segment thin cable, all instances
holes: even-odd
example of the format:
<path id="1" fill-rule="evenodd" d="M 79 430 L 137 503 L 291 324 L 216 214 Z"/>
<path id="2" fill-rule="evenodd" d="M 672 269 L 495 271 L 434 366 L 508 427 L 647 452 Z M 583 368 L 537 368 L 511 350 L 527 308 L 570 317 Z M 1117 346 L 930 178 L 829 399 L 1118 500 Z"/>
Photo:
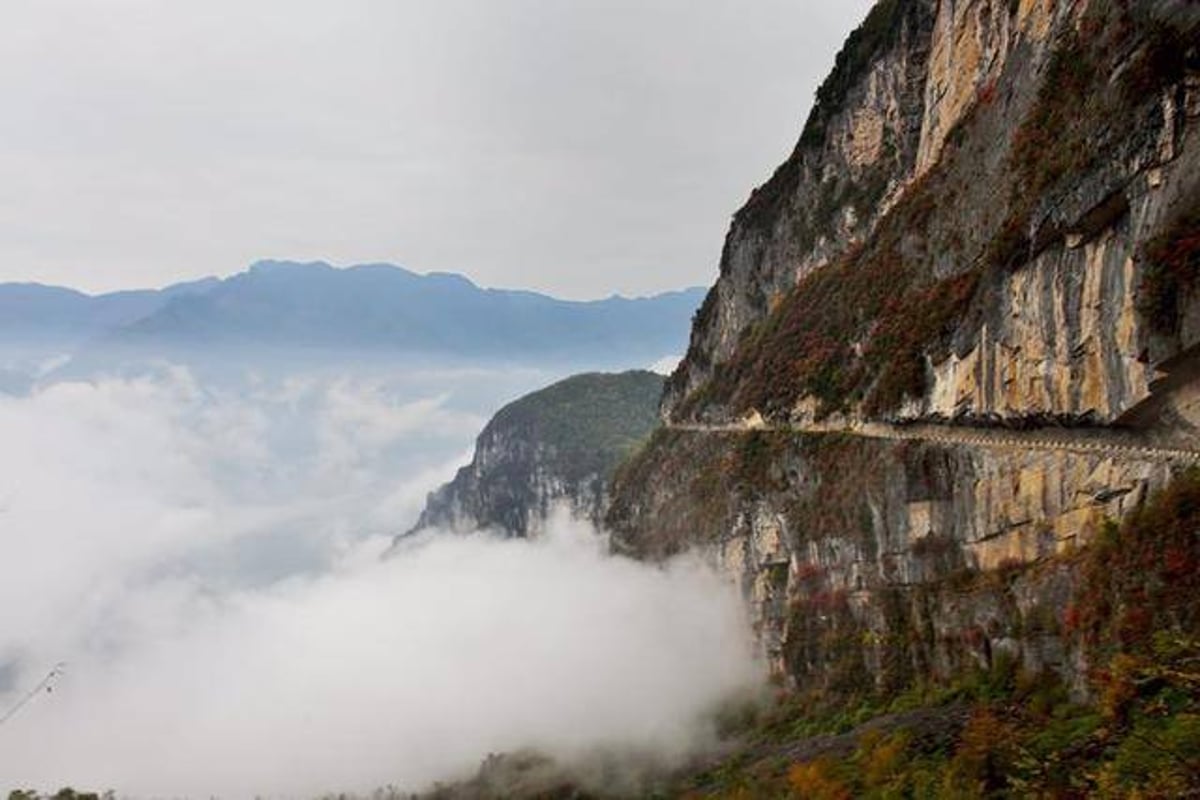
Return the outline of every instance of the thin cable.
<path id="1" fill-rule="evenodd" d="M 0 717 L 0 725 L 4 725 L 29 702 L 44 691 L 51 692 L 55 681 L 63 674 L 66 664 L 60 661 L 45 677 L 12 707 Z"/>

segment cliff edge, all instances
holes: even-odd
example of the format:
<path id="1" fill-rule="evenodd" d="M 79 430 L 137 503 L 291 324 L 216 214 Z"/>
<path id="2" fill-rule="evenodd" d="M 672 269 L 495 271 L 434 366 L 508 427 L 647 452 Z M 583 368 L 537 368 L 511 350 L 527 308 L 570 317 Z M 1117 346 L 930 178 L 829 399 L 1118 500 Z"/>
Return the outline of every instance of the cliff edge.
<path id="1" fill-rule="evenodd" d="M 645 370 L 616 374 L 590 373 L 574 376 L 523 397 L 505 406 L 491 419 L 477 439 L 473 461 L 460 469 L 453 480 L 432 493 L 412 533 L 429 527 L 464 533 L 487 529 L 519 537 L 537 534 L 555 504 L 565 502 L 575 516 L 598 522 L 608 508 L 608 488 L 614 468 L 658 425 L 656 410 L 665 378 Z"/>
<path id="2" fill-rule="evenodd" d="M 736 215 L 722 254 L 720 275 L 696 319 L 687 356 L 670 382 L 663 413 L 675 420 L 732 418 L 752 410 L 785 419 L 867 418 L 1113 423 L 1149 397 L 1162 371 L 1200 340 L 1200 309 L 1192 279 L 1160 259 L 1196 215 L 1200 162 L 1195 140 L 1200 97 L 1194 52 L 1196 8 L 1187 2 L 1127 2 L 882 0 L 845 45 L 791 156 Z"/>
<path id="3" fill-rule="evenodd" d="M 695 318 L 688 355 L 668 382 L 661 411 L 667 425 L 619 472 L 608 522 L 619 550 L 652 559 L 688 549 L 704 552 L 744 590 L 760 640 L 778 681 L 806 698 L 807 708 L 894 700 L 911 691 L 1010 663 L 1027 675 L 1055 675 L 1078 701 L 1103 693 L 1094 680 L 1116 647 L 1148 653 L 1152 636 L 1200 634 L 1182 573 L 1158 563 L 1168 545 L 1146 532 L 1121 557 L 1144 587 L 1140 594 L 1107 595 L 1109 621 L 1122 620 L 1128 606 L 1149 607 L 1121 643 L 1082 635 L 1077 614 L 1101 593 L 1082 564 L 1157 497 L 1186 494 L 1200 455 L 1200 20 L 1194 2 L 1073 0 L 880 0 L 838 56 L 793 153 L 735 216 L 721 256 L 720 277 Z M 1172 550 L 1173 564 L 1200 565 L 1195 533 L 1191 528 Z"/>

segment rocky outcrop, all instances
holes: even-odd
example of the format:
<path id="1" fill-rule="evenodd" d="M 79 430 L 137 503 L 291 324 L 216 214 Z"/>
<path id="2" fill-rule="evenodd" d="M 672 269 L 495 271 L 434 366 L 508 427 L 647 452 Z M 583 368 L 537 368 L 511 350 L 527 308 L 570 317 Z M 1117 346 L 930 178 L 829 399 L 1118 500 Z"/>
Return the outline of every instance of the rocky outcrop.
<path id="1" fill-rule="evenodd" d="M 721 256 L 720 278 L 704 302 L 694 324 L 689 352 L 668 386 L 663 408 L 669 413 L 709 378 L 715 365 L 732 357 L 742 331 L 766 316 L 799 279 L 836 257 L 840 251 L 871 228 L 879 209 L 888 205 L 915 169 L 921 138 L 920 110 L 928 71 L 929 40 L 934 18 L 928 3 L 881 2 L 839 55 L 836 68 L 818 93 L 817 103 L 794 152 L 767 183 L 757 189 L 735 217 Z"/>
<path id="2" fill-rule="evenodd" d="M 1073 589 L 1069 555 L 1090 542 L 1109 520 L 1122 518 L 1185 467 L 1153 457 L 1122 457 L 1081 451 L 896 442 L 835 434 L 807 435 L 767 431 L 713 433 L 679 431 L 661 434 L 626 470 L 627 481 L 609 516 L 619 548 L 650 558 L 661 558 L 686 548 L 697 549 L 742 586 L 766 654 L 778 675 L 811 688 L 814 681 L 837 684 L 850 668 L 864 685 L 898 688 L 914 678 L 950 677 L 971 664 L 985 665 L 1003 651 L 1035 670 L 1051 666 L 1080 679 L 1069 640 L 1063 637 Z"/>
<path id="3" fill-rule="evenodd" d="M 1141 249 L 1177 210 L 1195 205 L 1200 187 L 1200 143 L 1195 125 L 1188 132 L 1188 148 L 1177 153 L 1168 167 L 1156 166 L 1122 176 L 1116 195 L 1106 194 L 1108 187 L 1096 190 L 1060 223 L 1050 223 L 1070 232 L 1004 279 L 981 306 L 982 324 L 959 328 L 956 346 L 943 360 L 929 359 L 926 393 L 907 402 L 896 416 L 1001 418 L 1048 416 L 1111 423 L 1150 398 L 1152 386 L 1168 360 L 1200 342 L 1200 331 L 1187 322 L 1165 339 L 1156 333 L 1156 321 L 1138 306 L 1142 281 Z M 1199 311 L 1194 298 L 1181 298 L 1188 319 Z"/>
<path id="4" fill-rule="evenodd" d="M 1041 415 L 1109 423 L 1148 398 L 1159 365 L 1200 342 L 1196 296 L 1179 297 L 1181 324 L 1164 333 L 1140 303 L 1146 272 L 1145 245 L 1200 202 L 1200 75 L 1187 3 L 1108 4 L 1039 0 L 1016 2 L 896 0 L 878 3 L 859 33 L 848 42 L 793 155 L 737 214 L 725 245 L 720 278 L 697 319 L 688 356 L 670 382 L 663 413 L 676 418 L 727 416 L 766 403 L 777 416 L 816 407 L 855 416 L 1013 418 Z M 935 327 L 896 337 L 900 317 L 935 317 L 930 302 L 944 306 L 954 280 L 962 294 Z M 851 318 L 812 324 L 822 305 L 861 304 Z M 856 284 L 870 274 L 891 296 L 866 299 Z M 913 361 L 899 379 L 883 365 L 898 360 Z M 753 385 L 783 378 L 793 385 L 772 392 Z M 809 350 L 780 365 L 780 350 Z"/>
<path id="5" fill-rule="evenodd" d="M 744 587 L 765 650 L 782 679 L 796 686 L 860 694 L 865 686 L 889 692 L 1011 655 L 1031 669 L 1053 668 L 1082 692 L 1087 657 L 1069 631 L 1078 585 L 1072 554 L 1184 471 L 1200 425 L 1200 87 L 1200 19 L 1185 2 L 1100 3 L 1095 0 L 882 0 L 844 48 L 792 155 L 735 217 L 724 248 L 720 277 L 697 317 L 687 357 L 668 383 L 661 412 L 670 424 L 621 471 L 608 519 L 617 548 L 651 559 L 698 548 Z M 882 424 L 904 427 L 1066 428 L 1178 445 L 1186 457 L 1133 449 L 1121 452 L 863 436 L 860 432 Z"/>
<path id="6" fill-rule="evenodd" d="M 609 484 L 614 467 L 657 425 L 656 409 L 664 378 L 651 372 L 633 371 L 619 374 L 592 373 L 575 376 L 514 401 L 499 411 L 478 436 L 473 461 L 459 470 L 454 480 L 432 493 L 413 531 L 430 528 L 459 532 L 488 529 L 512 536 L 527 536 L 539 533 L 553 507 L 563 502 L 576 517 L 598 521 L 607 509 Z"/>

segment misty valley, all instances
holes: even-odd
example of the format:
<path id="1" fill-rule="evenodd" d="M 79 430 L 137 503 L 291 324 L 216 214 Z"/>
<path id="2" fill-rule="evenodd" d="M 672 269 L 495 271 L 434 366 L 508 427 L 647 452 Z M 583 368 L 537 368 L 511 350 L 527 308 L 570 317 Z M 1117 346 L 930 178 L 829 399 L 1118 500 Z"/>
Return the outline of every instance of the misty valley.
<path id="1" fill-rule="evenodd" d="M 702 738 L 713 703 L 757 677 L 749 647 L 729 647 L 743 636 L 739 601 L 707 569 L 683 562 L 663 570 L 610 556 L 601 533 L 563 508 L 536 539 L 516 539 L 502 530 L 472 535 L 427 527 L 408 537 L 431 491 L 471 460 L 472 443 L 492 413 L 510 400 L 589 367 L 644 367 L 681 349 L 687 306 L 652 305 L 652 313 L 676 318 L 675 333 L 622 348 L 621 328 L 638 324 L 616 311 L 580 344 L 558 342 L 555 359 L 509 346 L 504 360 L 474 350 L 465 335 L 459 353 L 396 345 L 369 329 L 350 345 L 333 328 L 360 324 L 374 296 L 343 291 L 352 313 L 329 313 L 328 295 L 297 300 L 306 270 L 295 266 L 278 289 L 256 290 L 253 312 L 240 318 L 260 322 L 273 305 L 320 310 L 323 341 L 288 348 L 256 328 L 235 339 L 237 298 L 220 300 L 227 342 L 213 344 L 178 321 L 202 319 L 193 292 L 220 290 L 220 284 L 190 289 L 183 309 L 141 300 L 130 322 L 102 308 L 94 328 L 81 326 L 90 309 L 127 298 L 76 298 L 62 326 L 47 312 L 7 317 L 9 393 L 0 395 L 0 522 L 6 569 L 0 628 L 0 697 L 12 712 L 0 726 L 0 781 L 11 787 L 95 787 L 133 796 L 307 796 L 399 786 L 412 791 L 476 769 L 486 755 L 530 748 L 569 761 L 609 747 L 680 759 Z M 461 297 L 451 297 L 436 324 L 472 325 Z M 577 311 L 547 300 L 543 318 L 524 307 L 527 329 Z M 178 327 L 128 347 L 129 330 L 157 325 L 154 314 Z M 661 381 L 646 374 L 656 398 Z"/>
<path id="2" fill-rule="evenodd" d="M 1200 797 L 1200 3 L 1195 0 L 437 0 L 6 1 L 0 43 L 0 796 L 13 800 L 853 800 L 1169 800 Z"/>

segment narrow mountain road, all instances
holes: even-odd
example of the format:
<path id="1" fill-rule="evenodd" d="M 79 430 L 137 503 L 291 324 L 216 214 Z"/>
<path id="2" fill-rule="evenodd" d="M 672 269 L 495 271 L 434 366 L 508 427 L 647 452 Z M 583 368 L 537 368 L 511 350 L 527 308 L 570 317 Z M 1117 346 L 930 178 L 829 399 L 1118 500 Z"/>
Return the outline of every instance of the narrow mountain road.
<path id="1" fill-rule="evenodd" d="M 1169 446 L 1149 441 L 1135 433 L 1115 430 L 1050 428 L 1015 430 L 944 424 L 909 424 L 901 425 L 877 422 L 859 423 L 851 426 L 815 425 L 797 425 L 747 421 L 728 424 L 670 423 L 667 427 L 673 430 L 716 433 L 742 433 L 756 430 L 805 434 L 842 434 L 874 439 L 917 441 L 1000 449 L 1048 450 L 1065 451 L 1200 464 L 1200 446 Z"/>

